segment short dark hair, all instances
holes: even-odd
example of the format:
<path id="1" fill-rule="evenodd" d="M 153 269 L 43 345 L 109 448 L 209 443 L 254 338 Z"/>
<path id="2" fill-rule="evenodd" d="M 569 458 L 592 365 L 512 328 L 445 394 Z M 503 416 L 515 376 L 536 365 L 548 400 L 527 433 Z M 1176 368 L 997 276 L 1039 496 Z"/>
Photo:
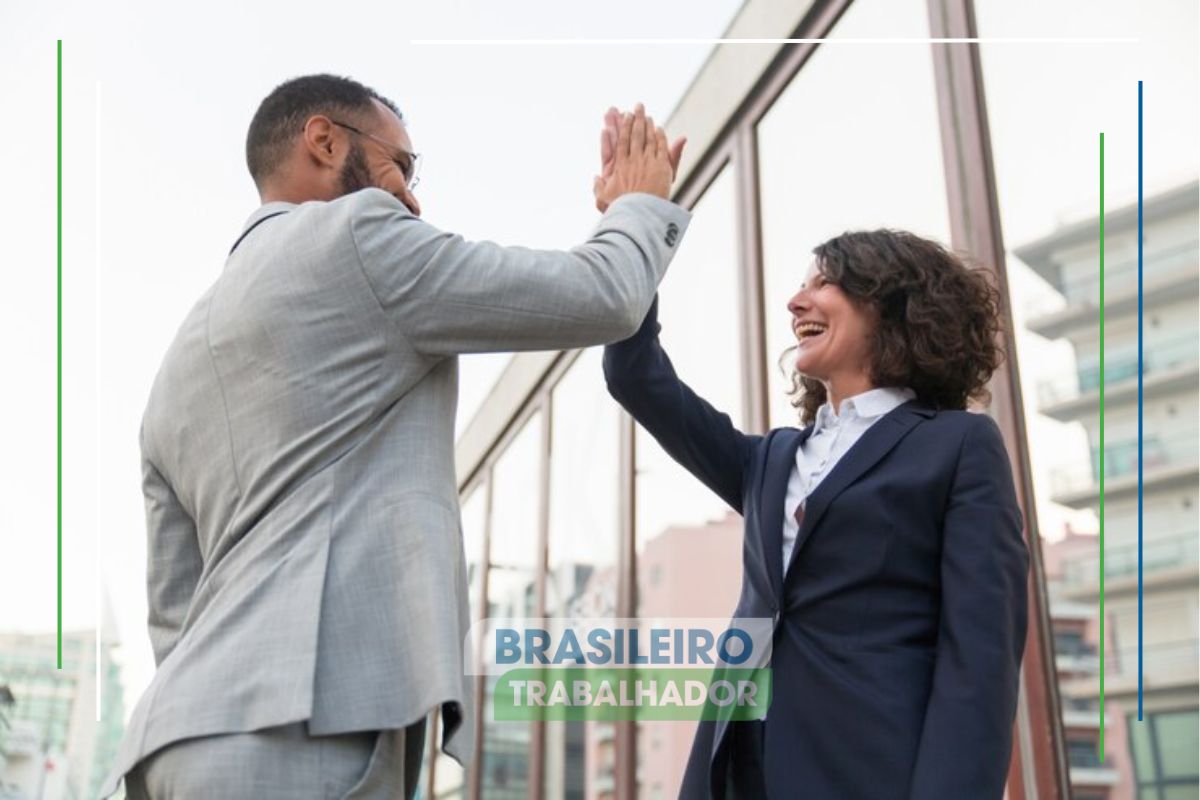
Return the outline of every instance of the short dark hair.
<path id="1" fill-rule="evenodd" d="M 316 74 L 292 79 L 279 85 L 263 100 L 250 123 L 246 143 L 246 160 L 251 175 L 258 187 L 279 167 L 285 156 L 288 144 L 299 134 L 308 118 L 315 114 L 351 116 L 357 123 L 373 110 L 372 100 L 377 100 L 403 120 L 402 115 L 395 103 L 368 87 L 349 78 L 325 74 Z"/>
<path id="2" fill-rule="evenodd" d="M 973 265 L 941 245 L 908 232 L 884 229 L 843 233 L 813 248 L 818 269 L 825 280 L 838 286 L 854 303 L 877 311 L 877 325 L 870 347 L 870 376 L 874 386 L 912 388 L 918 400 L 935 409 L 965 409 L 968 400 L 989 401 L 986 384 L 1005 356 L 1000 343 L 1002 300 L 989 271 Z M 799 409 L 802 425 L 812 421 L 827 398 L 822 382 L 800 374 L 792 368 L 790 392 L 793 406 Z M 780 365 L 795 350 L 794 346 L 782 355 Z"/>

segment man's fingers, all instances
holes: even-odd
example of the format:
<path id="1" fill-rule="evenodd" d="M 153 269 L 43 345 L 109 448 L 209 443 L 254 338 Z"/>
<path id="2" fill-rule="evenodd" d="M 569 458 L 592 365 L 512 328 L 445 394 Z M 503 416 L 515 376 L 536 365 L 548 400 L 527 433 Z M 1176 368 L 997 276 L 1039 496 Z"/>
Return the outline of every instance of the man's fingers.
<path id="1" fill-rule="evenodd" d="M 667 138 L 665 130 L 660 127 L 655 129 L 656 154 L 659 158 L 665 156 L 670 157 L 671 154 L 668 147 Z M 671 163 L 673 173 L 675 166 L 675 162 Z"/>
<path id="2" fill-rule="evenodd" d="M 656 128 L 652 116 L 647 114 L 645 118 L 646 142 L 646 149 L 648 154 L 652 157 L 657 157 L 657 145 Z"/>
<path id="3" fill-rule="evenodd" d="M 610 137 L 608 128 L 606 127 L 601 130 L 600 135 L 601 171 L 607 169 L 614 156 L 615 144 Z"/>
<path id="4" fill-rule="evenodd" d="M 618 133 L 618 139 L 615 154 L 615 160 L 620 161 L 627 159 L 630 153 L 630 143 L 633 124 L 633 115 L 628 113 L 622 113 Z"/>
<path id="5" fill-rule="evenodd" d="M 642 154 L 645 149 L 646 139 L 645 110 L 642 104 L 638 102 L 633 116 L 630 147 L 631 156 L 638 156 Z"/>

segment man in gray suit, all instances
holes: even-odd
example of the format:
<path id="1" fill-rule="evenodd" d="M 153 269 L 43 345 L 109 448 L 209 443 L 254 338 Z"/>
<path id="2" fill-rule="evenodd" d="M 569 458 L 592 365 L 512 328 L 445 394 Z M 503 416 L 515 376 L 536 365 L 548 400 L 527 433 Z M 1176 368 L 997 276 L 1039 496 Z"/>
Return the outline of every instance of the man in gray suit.
<path id="1" fill-rule="evenodd" d="M 319 74 L 284 83 L 264 100 L 249 128 L 246 159 L 264 204 L 250 217 L 219 278 L 188 314 L 170 346 L 152 388 L 140 431 L 148 540 L 149 629 L 158 671 L 133 713 L 104 797 L 124 778 L 131 798 L 388 798 L 415 794 L 426 716 L 441 707 L 445 751 L 465 763 L 473 749 L 473 679 L 463 673 L 469 610 L 453 456 L 458 353 L 569 348 L 619 341 L 639 328 L 690 215 L 667 200 L 683 141 L 671 145 L 642 110 L 607 119 L 621 131 L 614 147 L 607 143 L 594 190 L 602 217 L 590 240 L 566 252 L 553 252 L 469 242 L 424 223 L 414 194 L 416 158 L 397 107 L 373 91 L 347 79 Z"/>

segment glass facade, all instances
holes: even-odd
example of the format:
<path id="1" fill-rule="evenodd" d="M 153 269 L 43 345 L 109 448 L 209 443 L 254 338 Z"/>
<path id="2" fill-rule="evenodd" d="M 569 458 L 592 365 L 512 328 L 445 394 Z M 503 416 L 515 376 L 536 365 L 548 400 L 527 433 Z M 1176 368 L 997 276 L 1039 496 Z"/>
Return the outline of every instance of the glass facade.
<path id="1" fill-rule="evenodd" d="M 1012 321 L 1014 381 L 996 384 L 992 409 L 1013 455 L 1030 534 L 1057 540 L 1066 528 L 1088 535 L 1097 527 L 1102 454 L 1109 522 L 1108 576 L 1129 579 L 1137 559 L 1126 536 L 1136 522 L 1135 454 L 1129 388 L 1136 377 L 1129 299 L 1137 254 L 1128 237 L 1131 131 L 1139 76 L 1165 98 L 1189 99 L 1175 132 L 1148 125 L 1162 141 L 1153 185 L 1161 198 L 1146 240 L 1148 274 L 1156 276 L 1157 305 L 1147 310 L 1147 418 L 1159 427 L 1144 439 L 1143 468 L 1165 477 L 1147 516 L 1146 561 L 1177 577 L 1146 618 L 1147 674 L 1162 682 L 1150 725 L 1124 721 L 1137 628 L 1115 583 L 1102 643 L 1092 614 L 1042 652 L 1035 606 L 1022 686 L 1033 762 L 1009 773 L 1030 775 L 1043 797 L 1065 791 L 1057 762 L 1093 782 L 1075 787 L 1079 797 L 1195 797 L 1196 591 L 1196 142 L 1195 75 L 1167 74 L 1173 64 L 1195 62 L 1195 9 L 1179 4 L 1061 3 L 1051 10 L 1030 0 L 859 0 L 815 5 L 798 29 L 770 35 L 854 39 L 960 36 L 1141 36 L 1123 67 L 1106 46 L 983 45 L 973 61 L 952 58 L 967 48 L 906 44 L 785 46 L 747 96 L 730 105 L 703 158 L 686 175 L 678 197 L 695 215 L 660 293 L 661 338 L 681 378 L 746 431 L 797 423 L 778 358 L 791 342 L 786 306 L 820 242 L 847 229 L 903 228 L 943 242 L 1001 273 Z M 486 615 L 725 616 L 733 609 L 740 580 L 741 519 L 674 462 L 610 400 L 603 388 L 599 350 L 563 353 L 510 399 L 512 419 L 464 469 L 464 503 L 491 510 L 474 524 L 488 530 Z M 688 723 L 490 723 L 484 692 L 482 750 L 468 797 L 674 798 L 694 728 Z M 1107 324 L 1103 379 L 1099 359 L 1097 139 L 1107 129 L 1111 174 L 1105 293 Z M 1053 570 L 1055 602 L 1034 584 L 1040 601 L 1095 607 L 1098 552 L 1084 548 Z M 1097 730 L 1080 732 L 1081 717 L 1098 715 L 1096 675 L 1102 657 L 1111 674 L 1107 753 L 1097 754 Z M 1104 445 L 1097 436 L 1101 387 L 1110 401 Z M 1055 648 L 1072 669 L 1060 687 L 1054 679 Z M 1053 737 L 1059 705 L 1073 723 Z"/>

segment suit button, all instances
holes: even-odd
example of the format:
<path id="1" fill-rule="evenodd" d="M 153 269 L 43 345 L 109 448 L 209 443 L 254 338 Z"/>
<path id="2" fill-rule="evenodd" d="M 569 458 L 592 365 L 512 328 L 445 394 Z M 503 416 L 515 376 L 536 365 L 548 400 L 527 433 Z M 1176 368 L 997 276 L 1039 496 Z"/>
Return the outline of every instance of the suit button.
<path id="1" fill-rule="evenodd" d="M 665 243 L 670 247 L 675 247 L 679 232 L 678 226 L 674 223 L 670 223 L 668 226 L 665 237 Z"/>

